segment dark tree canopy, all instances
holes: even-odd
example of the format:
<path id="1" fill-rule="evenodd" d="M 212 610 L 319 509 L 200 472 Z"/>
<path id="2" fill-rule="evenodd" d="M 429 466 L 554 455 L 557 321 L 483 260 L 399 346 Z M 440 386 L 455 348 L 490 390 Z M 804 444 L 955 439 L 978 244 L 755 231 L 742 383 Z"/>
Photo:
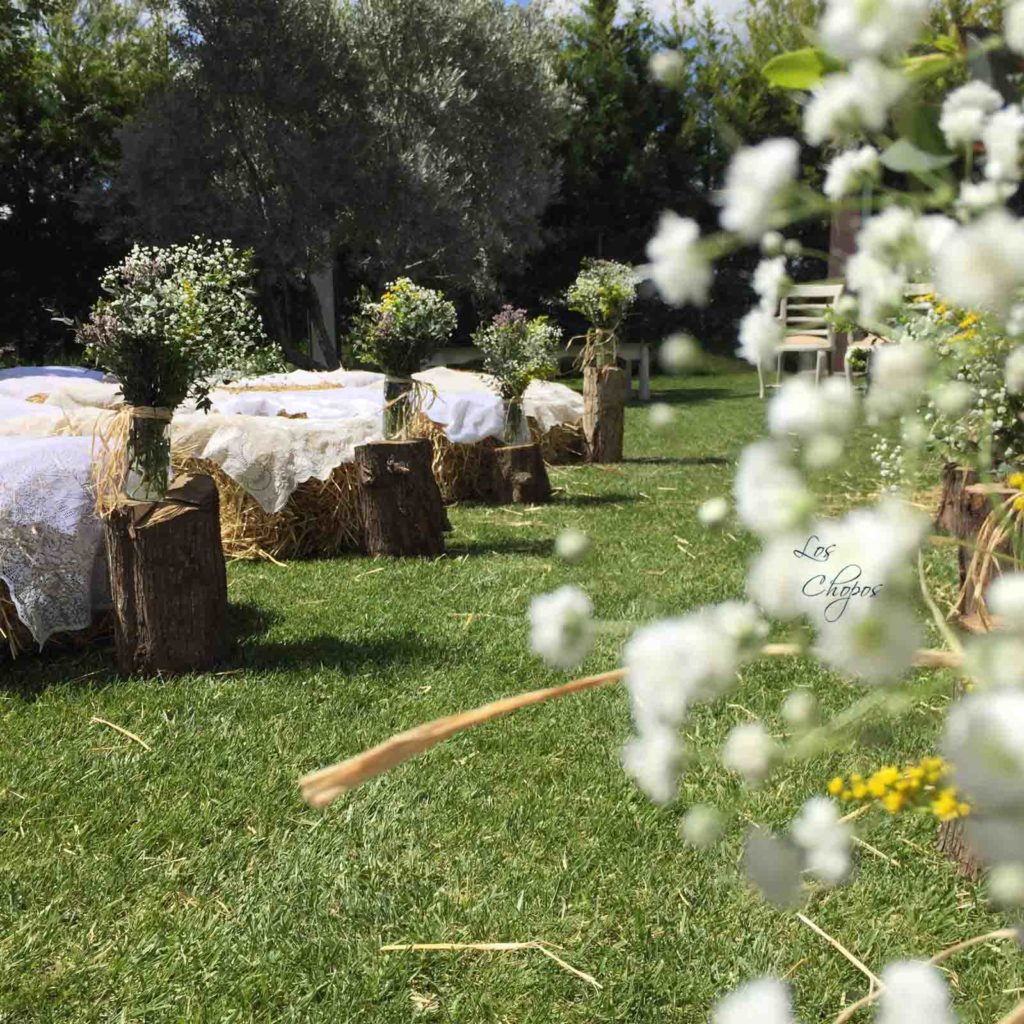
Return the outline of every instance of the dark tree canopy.
<path id="1" fill-rule="evenodd" d="M 81 201 L 89 184 L 110 174 L 119 159 L 118 130 L 151 90 L 167 79 L 170 69 L 165 4 L 135 0 L 20 0 L 0 6 L 0 295 L 0 351 L 6 347 L 24 361 L 52 357 L 69 335 L 66 327 L 54 322 L 54 313 L 82 316 L 95 296 L 98 273 L 121 252 L 101 239 L 98 224 L 82 216 Z"/>
<path id="2" fill-rule="evenodd" d="M 266 306 L 271 331 L 284 342 L 293 334 L 287 300 L 297 295 L 316 307 L 309 275 L 336 257 L 350 272 L 349 284 L 379 285 L 405 273 L 454 291 L 479 295 L 495 291 L 498 276 L 538 242 L 538 221 L 557 184 L 548 140 L 558 127 L 559 94 L 549 67 L 550 45 L 543 20 L 495 0 L 367 0 L 339 5 L 331 0 L 181 0 L 185 25 L 179 44 L 180 71 L 170 89 L 154 100 L 124 135 L 124 160 L 111 195 L 124 233 L 152 242 L 172 242 L 196 233 L 224 236 L 256 250 L 272 300 Z"/>

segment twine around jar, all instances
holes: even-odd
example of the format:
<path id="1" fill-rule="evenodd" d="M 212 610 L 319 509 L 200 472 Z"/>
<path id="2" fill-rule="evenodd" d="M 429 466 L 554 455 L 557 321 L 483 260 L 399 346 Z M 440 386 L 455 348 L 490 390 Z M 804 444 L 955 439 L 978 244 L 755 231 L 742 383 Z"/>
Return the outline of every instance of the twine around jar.
<path id="1" fill-rule="evenodd" d="M 97 422 L 93 435 L 92 454 L 92 477 L 95 500 L 95 512 L 98 517 L 104 518 L 124 500 L 124 488 L 130 470 L 127 454 L 128 443 L 133 421 L 138 420 L 155 421 L 170 424 L 174 411 L 166 407 L 138 406 L 125 403 L 117 407 L 111 416 Z"/>

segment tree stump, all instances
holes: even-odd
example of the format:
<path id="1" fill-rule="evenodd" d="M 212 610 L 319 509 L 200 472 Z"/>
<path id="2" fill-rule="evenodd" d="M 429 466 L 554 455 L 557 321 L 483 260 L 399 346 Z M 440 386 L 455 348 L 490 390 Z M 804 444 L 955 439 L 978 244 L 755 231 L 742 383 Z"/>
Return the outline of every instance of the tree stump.
<path id="1" fill-rule="evenodd" d="M 227 587 L 225 563 L 221 541 L 218 494 L 214 481 L 208 476 L 178 478 L 163 501 L 127 502 L 114 509 L 104 523 L 113 604 L 117 669 L 122 675 L 176 673 L 204 670 L 220 662 L 227 652 Z"/>
<path id="2" fill-rule="evenodd" d="M 432 472 L 432 445 L 426 438 L 375 442 L 356 446 L 355 461 L 358 468 L 359 493 L 366 533 L 366 549 L 372 555 L 435 557 L 445 553 L 444 533 L 450 529 L 439 489 Z"/>
<path id="3" fill-rule="evenodd" d="M 588 461 L 595 463 L 612 463 L 621 462 L 623 457 L 624 405 L 629 386 L 624 371 L 613 365 L 600 366 L 588 366 L 584 368 L 584 415 L 583 422 Z"/>
<path id="4" fill-rule="evenodd" d="M 541 504 L 549 501 L 552 491 L 540 445 L 535 443 L 495 448 L 494 453 L 494 475 L 492 491 L 498 504 Z"/>
<path id="5" fill-rule="evenodd" d="M 966 832 L 966 821 L 962 818 L 942 823 L 936 845 L 937 850 L 956 864 L 961 874 L 976 881 L 980 878 L 983 865 L 975 856 L 970 846 Z"/>

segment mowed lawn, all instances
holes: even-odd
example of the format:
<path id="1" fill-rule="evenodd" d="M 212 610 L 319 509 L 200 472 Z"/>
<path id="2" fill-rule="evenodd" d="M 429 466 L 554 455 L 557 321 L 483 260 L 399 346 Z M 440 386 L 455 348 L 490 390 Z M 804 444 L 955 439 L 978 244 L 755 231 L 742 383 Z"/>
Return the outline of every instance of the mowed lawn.
<path id="1" fill-rule="evenodd" d="M 612 667 L 633 624 L 742 594 L 744 566 L 756 546 L 737 532 L 709 534 L 696 521 L 699 502 L 728 490 L 741 445 L 761 432 L 764 411 L 753 374 L 723 361 L 708 375 L 654 383 L 677 413 L 671 428 L 654 430 L 642 405 L 627 410 L 627 462 L 616 466 L 555 469 L 556 501 L 543 509 L 455 507 L 449 557 L 429 563 L 338 559 L 286 565 L 234 563 L 229 569 L 236 649 L 224 672 L 191 678 L 118 680 L 109 670 L 110 649 L 0 663 L 0 1022 L 320 1021 L 331 1022 L 699 1022 L 722 991 L 765 972 L 790 976 L 803 1022 L 824 1021 L 867 991 L 866 977 L 788 911 L 772 908 L 754 895 L 738 868 L 744 832 L 754 820 L 780 827 L 837 772 L 860 771 L 932 752 L 946 700 L 931 697 L 894 728 L 872 727 L 848 750 L 780 773 L 753 795 L 707 757 L 686 777 L 678 805 L 656 809 L 625 778 L 617 758 L 630 729 L 625 696 L 615 687 L 536 708 L 461 736 L 316 813 L 298 799 L 297 777 L 428 719 L 570 677 L 547 669 L 528 652 L 525 614 L 531 594 L 573 581 L 586 589 L 607 626 L 583 672 Z M 861 821 L 857 877 L 842 889 L 809 889 L 803 912 L 878 972 L 893 957 L 925 956 L 1004 923 L 988 912 L 981 889 L 961 879 L 933 851 L 934 821 L 872 814 Z M 745 668 L 738 691 L 694 717 L 691 744 L 708 755 L 735 724 L 761 714 L 780 735 L 780 701 L 796 685 L 812 687 L 830 713 L 852 704 L 860 691 L 806 662 L 772 661 Z M 978 947 L 947 964 L 963 1021 L 994 1024 L 1024 993 L 1024 956 L 1007 943 Z M 381 953 L 387 943 L 534 941 L 551 943 L 566 961 L 597 979 L 599 990 L 536 952 Z M 726 840 L 708 854 L 684 847 L 677 828 L 688 803 L 711 800 L 732 814 Z M 875 489 L 865 441 L 830 482 L 830 508 Z M 552 539 L 567 525 L 585 530 L 597 545 L 587 562 L 570 567 L 552 558 Z M 951 597 L 949 557 L 932 563 L 940 599 Z M 104 718 L 142 737 L 151 752 L 92 718 Z"/>

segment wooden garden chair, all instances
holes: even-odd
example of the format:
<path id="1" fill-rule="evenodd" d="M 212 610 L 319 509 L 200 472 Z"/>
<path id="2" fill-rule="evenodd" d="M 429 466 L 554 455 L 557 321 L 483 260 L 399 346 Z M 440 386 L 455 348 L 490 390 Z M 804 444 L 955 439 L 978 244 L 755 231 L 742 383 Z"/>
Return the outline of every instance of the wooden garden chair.
<path id="1" fill-rule="evenodd" d="M 835 330 L 827 314 L 834 307 L 844 290 L 844 284 L 815 283 L 794 285 L 789 293 L 781 302 L 778 317 L 782 322 L 785 330 L 785 339 L 778 352 L 775 384 L 770 386 L 777 387 L 781 385 L 782 366 L 785 355 L 792 353 L 802 354 L 813 353 L 815 358 L 815 382 L 820 383 L 823 368 L 827 365 L 831 373 L 831 361 L 835 351 Z M 760 398 L 764 399 L 766 392 L 764 366 L 758 364 Z"/>

